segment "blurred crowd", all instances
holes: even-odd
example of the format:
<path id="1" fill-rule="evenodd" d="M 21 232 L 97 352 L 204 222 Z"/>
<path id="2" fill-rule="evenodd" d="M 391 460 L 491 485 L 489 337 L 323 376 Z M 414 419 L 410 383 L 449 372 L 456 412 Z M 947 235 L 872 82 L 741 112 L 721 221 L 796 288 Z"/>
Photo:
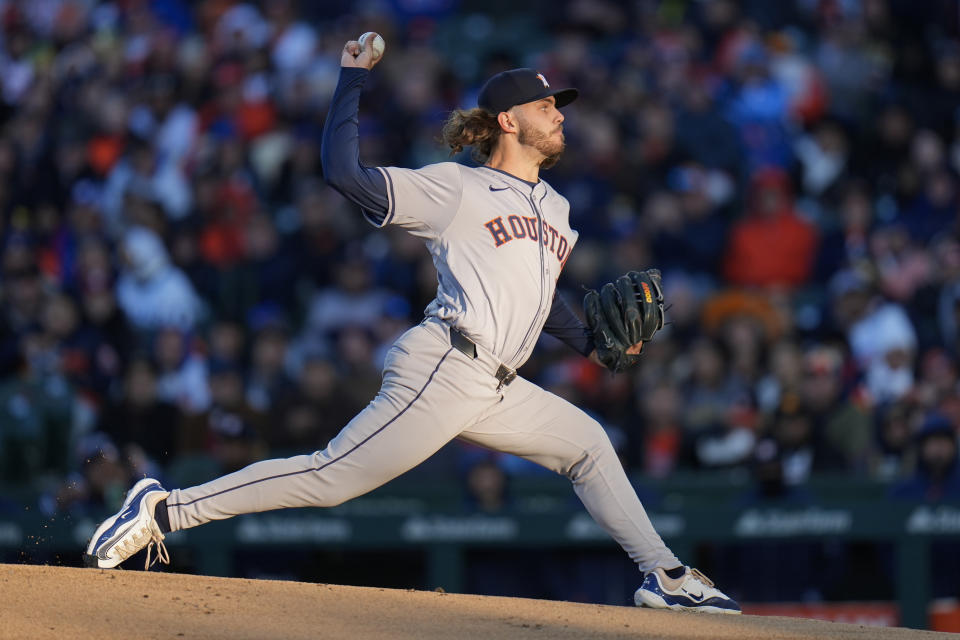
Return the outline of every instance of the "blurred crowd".
<path id="1" fill-rule="evenodd" d="M 559 165 L 543 176 L 571 202 L 571 224 L 581 235 L 559 285 L 569 302 L 628 269 L 656 266 L 663 270 L 670 325 L 646 348 L 640 368 L 615 378 L 547 336 L 521 373 L 586 409 L 606 427 L 630 471 L 658 479 L 678 472 L 739 469 L 755 477 L 755 500 L 799 500 L 810 474 L 836 472 L 890 483 L 892 495 L 913 499 L 960 499 L 958 350 L 960 346 L 960 7 L 946 0 L 639 1 L 577 0 L 532 3 L 493 15 L 499 4 L 449 0 L 342 3 L 151 0 L 5 0 L 0 9 L 0 483 L 44 489 L 48 510 L 95 508 L 116 501 L 132 478 L 200 460 L 223 473 L 264 457 L 319 449 L 377 393 L 384 350 L 420 316 L 436 289 L 436 270 L 419 240 L 392 230 L 373 231 L 350 204 L 323 184 L 318 145 L 344 42 L 369 29 L 384 34 L 388 50 L 361 98 L 361 154 L 365 164 L 416 167 L 450 157 L 436 139 L 449 110 L 473 106 L 482 80 L 505 67 L 534 66 L 556 86 L 577 86 L 582 97 L 565 110 L 568 149 Z M 463 477 L 477 510 L 503 509 L 508 476 L 541 472 L 531 464 L 455 444 L 442 454 Z"/>

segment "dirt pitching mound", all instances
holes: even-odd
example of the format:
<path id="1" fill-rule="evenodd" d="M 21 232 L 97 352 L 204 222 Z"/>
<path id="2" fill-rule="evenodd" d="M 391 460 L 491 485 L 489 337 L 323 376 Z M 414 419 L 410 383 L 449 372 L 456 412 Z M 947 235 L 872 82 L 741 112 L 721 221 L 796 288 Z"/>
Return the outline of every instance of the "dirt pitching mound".
<path id="1" fill-rule="evenodd" d="M 148 638 L 243 639 L 298 638 L 403 639 L 596 638 L 740 640 L 830 638 L 877 640 L 897 638 L 945 638 L 944 634 L 901 629 L 884 629 L 789 618 L 692 614 L 562 602 L 276 581 L 220 578 L 176 574 L 0 564 L 0 638 Z"/>

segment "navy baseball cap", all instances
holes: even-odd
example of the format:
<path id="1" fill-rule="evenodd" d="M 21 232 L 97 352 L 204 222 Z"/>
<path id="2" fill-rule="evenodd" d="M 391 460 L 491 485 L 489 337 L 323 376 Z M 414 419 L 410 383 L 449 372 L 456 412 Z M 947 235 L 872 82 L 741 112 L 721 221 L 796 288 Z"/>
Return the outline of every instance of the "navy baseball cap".
<path id="1" fill-rule="evenodd" d="M 556 107 L 560 108 L 572 102 L 578 95 L 578 89 L 571 88 L 552 90 L 544 75 L 528 68 L 520 68 L 499 73 L 490 78 L 482 87 L 478 96 L 478 106 L 489 112 L 496 114 L 508 110 L 513 106 L 530 102 L 553 96 L 556 101 Z"/>

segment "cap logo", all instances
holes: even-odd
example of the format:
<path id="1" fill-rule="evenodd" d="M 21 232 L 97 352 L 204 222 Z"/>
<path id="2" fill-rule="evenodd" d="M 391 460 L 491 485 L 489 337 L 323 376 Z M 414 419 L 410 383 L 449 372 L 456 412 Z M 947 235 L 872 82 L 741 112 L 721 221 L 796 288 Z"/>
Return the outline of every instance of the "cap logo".
<path id="1" fill-rule="evenodd" d="M 537 78 L 539 78 L 543 84 L 545 88 L 549 88 L 550 86 L 544 75 L 540 73 L 537 73 Z"/>

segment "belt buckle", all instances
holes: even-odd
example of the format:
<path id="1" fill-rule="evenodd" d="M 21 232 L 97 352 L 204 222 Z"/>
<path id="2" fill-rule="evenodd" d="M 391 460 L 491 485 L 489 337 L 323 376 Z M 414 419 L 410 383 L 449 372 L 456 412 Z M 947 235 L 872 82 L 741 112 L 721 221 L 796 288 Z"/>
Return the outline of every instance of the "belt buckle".
<path id="1" fill-rule="evenodd" d="M 501 364 L 498 369 L 495 375 L 496 379 L 500 382 L 496 390 L 499 391 L 505 386 L 509 385 L 517 376 L 517 372 L 508 368 Z"/>

